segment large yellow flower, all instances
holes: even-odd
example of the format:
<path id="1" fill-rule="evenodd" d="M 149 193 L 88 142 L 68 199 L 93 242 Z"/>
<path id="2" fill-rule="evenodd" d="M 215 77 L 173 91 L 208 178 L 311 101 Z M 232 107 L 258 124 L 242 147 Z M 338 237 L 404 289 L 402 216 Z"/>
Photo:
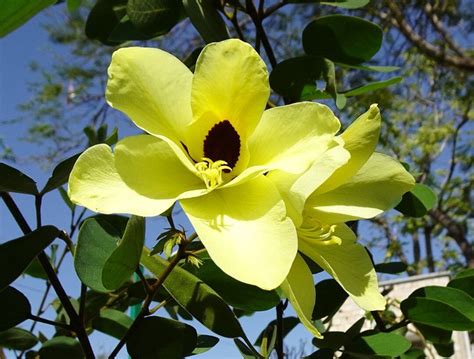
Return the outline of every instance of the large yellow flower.
<path id="1" fill-rule="evenodd" d="M 104 144 L 91 147 L 80 156 L 70 176 L 69 193 L 72 201 L 100 213 L 128 213 L 143 216 L 154 216 L 164 212 L 178 200 L 212 258 L 220 268 L 236 279 L 269 290 L 280 285 L 288 274 L 297 252 L 298 241 L 295 226 L 287 214 L 285 203 L 270 176 L 275 171 L 287 174 L 293 183 L 315 160 L 329 151 L 339 164 L 347 162 L 348 154 L 335 136 L 341 124 L 326 106 L 313 103 L 300 103 L 264 111 L 270 94 L 266 65 L 250 45 L 234 39 L 207 45 L 199 56 L 194 74 L 175 57 L 161 50 L 148 48 L 126 48 L 115 51 L 110 68 L 106 96 L 109 104 L 128 115 L 137 126 L 149 133 L 126 138 L 118 142 L 113 150 Z"/>
<path id="2" fill-rule="evenodd" d="M 379 292 L 376 274 L 369 256 L 364 247 L 356 242 L 356 236 L 344 222 L 352 220 L 371 218 L 395 206 L 400 200 L 402 195 L 413 187 L 415 183 L 414 179 L 399 162 L 386 155 L 374 152 L 380 132 L 380 114 L 376 105 L 372 105 L 368 112 L 359 117 L 340 137 L 351 158 L 342 166 L 335 166 L 335 161 L 329 161 L 331 150 L 327 151 L 321 158 L 317 159 L 305 174 L 298 177 L 276 171 L 269 174 L 268 178 L 273 179 L 284 196 L 297 226 L 298 236 L 298 250 L 311 259 L 332 276 L 361 308 L 368 311 L 383 310 L 385 306 L 385 300 Z M 281 286 L 305 326 L 316 336 L 320 335 L 310 321 L 316 296 L 312 274 L 302 257 L 298 254 L 287 278 Z"/>

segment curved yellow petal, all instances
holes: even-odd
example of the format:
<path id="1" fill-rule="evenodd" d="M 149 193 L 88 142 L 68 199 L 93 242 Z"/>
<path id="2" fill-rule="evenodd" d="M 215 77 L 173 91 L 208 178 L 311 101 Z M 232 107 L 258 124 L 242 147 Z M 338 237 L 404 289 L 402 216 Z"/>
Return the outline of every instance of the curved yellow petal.
<path id="1" fill-rule="evenodd" d="M 306 170 L 311 163 L 326 151 L 333 137 L 340 128 L 340 123 L 333 113 L 327 106 L 311 102 L 302 102 L 270 109 L 265 111 L 261 120 L 249 140 L 250 161 L 248 166 L 266 165 L 270 169 L 279 169 L 291 173 L 300 173 Z"/>
<path id="2" fill-rule="evenodd" d="M 212 259 L 224 272 L 242 282 L 255 285 L 263 289 L 270 290 L 279 286 L 287 275 L 297 251 L 297 242 L 296 231 L 292 222 L 286 215 L 285 206 L 277 191 L 268 179 L 263 175 L 237 186 L 223 189 L 216 189 L 204 197 L 181 200 L 181 205 Z"/>
<path id="3" fill-rule="evenodd" d="M 329 239 L 325 240 L 310 240 L 307 238 L 300 238 L 298 245 L 300 251 L 314 261 L 334 278 L 360 307 L 367 311 L 382 310 L 385 308 L 385 298 L 379 293 L 377 277 L 370 258 L 367 252 L 363 246 L 355 242 L 355 236 L 345 224 L 336 226 L 335 231 Z"/>
<path id="4" fill-rule="evenodd" d="M 119 213 L 126 213 L 141 216 L 155 216 L 165 212 L 176 200 L 172 198 L 158 199 L 149 198 L 138 193 L 126 185 L 118 173 L 115 167 L 113 154 L 109 146 L 103 144 L 99 144 L 88 149 L 78 158 L 70 174 L 68 192 L 70 198 L 72 202 L 85 207 L 93 211 L 106 214 Z"/>
<path id="5" fill-rule="evenodd" d="M 317 338 L 322 338 L 322 336 L 311 321 L 313 309 L 315 304 L 316 296 L 315 288 L 312 273 L 302 257 L 298 254 L 295 259 L 287 277 L 280 287 L 290 302 L 298 316 L 302 324 Z"/>
<path id="6" fill-rule="evenodd" d="M 184 138 L 184 127 L 192 121 L 191 102 L 191 95 L 192 73 L 185 65 L 172 55 L 159 49 L 151 48 L 130 47 L 117 50 L 113 55 L 111 64 L 108 70 L 109 78 L 106 91 L 106 97 L 109 104 L 113 107 L 127 114 L 137 126 L 151 134 L 167 137 L 179 144 Z"/>
<path id="7" fill-rule="evenodd" d="M 328 150 L 316 157 L 313 163 L 307 171 L 302 174 L 295 174 L 277 170 L 270 171 L 267 176 L 276 186 L 285 202 L 289 215 L 298 227 L 302 222 L 302 216 L 306 201 L 316 188 L 327 180 L 335 171 L 346 163 L 349 159 L 350 155 L 338 141 L 332 141 Z"/>
<path id="8" fill-rule="evenodd" d="M 189 136 L 186 144 L 193 159 L 200 160 L 203 156 L 203 143 L 210 130 L 218 123 L 227 120 L 239 135 L 241 147 L 239 160 L 236 166 L 236 171 L 242 170 L 246 165 L 248 158 L 247 141 L 261 117 L 270 94 L 266 65 L 252 46 L 237 39 L 231 39 L 220 42 L 208 44 L 203 50 L 198 59 L 192 84 L 192 101 L 193 123 L 188 129 Z"/>
<path id="9" fill-rule="evenodd" d="M 380 134 L 381 119 L 380 112 L 376 104 L 372 104 L 368 111 L 357 118 L 341 135 L 344 142 L 345 149 L 349 151 L 351 157 L 347 164 L 338 169 L 327 181 L 316 190 L 316 193 L 324 193 L 336 188 L 346 182 L 359 171 L 359 170 L 366 162 L 375 150 Z"/>
<path id="10" fill-rule="evenodd" d="M 388 156 L 378 153 L 374 153 L 357 174 L 346 183 L 331 191 L 320 195 L 316 194 L 310 196 L 306 204 L 306 209 L 310 215 L 325 223 L 339 223 L 362 218 L 371 218 L 397 205 L 403 194 L 409 191 L 416 184 L 414 179 L 399 162 Z"/>
<path id="11" fill-rule="evenodd" d="M 179 158 L 169 142 L 160 138 L 148 135 L 139 135 L 126 138 L 118 142 L 115 148 L 115 165 L 119 174 L 125 183 L 136 192 L 148 197 L 158 199 L 175 199 L 197 196 L 207 193 L 203 180 L 198 177 L 196 170 L 190 161 L 185 158 Z"/>

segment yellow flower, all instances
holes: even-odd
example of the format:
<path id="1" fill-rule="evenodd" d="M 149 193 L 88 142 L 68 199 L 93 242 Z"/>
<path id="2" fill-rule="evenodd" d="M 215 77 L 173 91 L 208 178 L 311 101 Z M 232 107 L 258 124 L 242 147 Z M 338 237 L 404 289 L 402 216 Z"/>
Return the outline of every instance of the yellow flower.
<path id="1" fill-rule="evenodd" d="M 339 138 L 350 156 L 346 163 L 340 166 L 328 160 L 330 151 L 317 160 L 303 176 L 297 177 L 274 172 L 268 178 L 275 177 L 279 190 L 283 192 L 288 206 L 293 208 L 293 219 L 297 225 L 298 237 L 298 250 L 315 262 L 335 279 L 358 305 L 366 311 L 383 310 L 385 306 L 385 300 L 379 292 L 376 274 L 369 256 L 364 247 L 356 242 L 356 235 L 342 222 L 373 217 L 396 206 L 403 194 L 411 189 L 416 182 L 400 163 L 388 156 L 374 152 L 380 132 L 380 114 L 376 105 L 372 105 L 368 112 L 359 117 Z M 303 258 L 298 254 L 287 278 L 281 287 L 294 307 L 304 325 L 316 336 L 321 336 L 310 320 L 315 301 L 313 277 Z"/>
<path id="2" fill-rule="evenodd" d="M 175 57 L 161 50 L 148 48 L 126 48 L 115 51 L 110 68 L 106 94 L 108 104 L 128 115 L 137 126 L 149 133 L 126 138 L 118 142 L 113 151 L 109 146 L 102 144 L 91 147 L 80 156 L 70 175 L 69 192 L 72 201 L 100 213 L 127 213 L 143 216 L 155 216 L 162 213 L 178 200 L 211 257 L 222 270 L 238 280 L 269 290 L 280 285 L 288 274 L 297 252 L 298 241 L 295 226 L 287 214 L 285 203 L 270 176 L 273 171 L 298 177 L 318 158 L 328 150 L 345 158 L 347 152 L 335 138 L 341 124 L 326 106 L 313 103 L 300 103 L 264 111 L 270 94 L 266 65 L 251 46 L 238 40 L 233 39 L 207 45 L 199 56 L 194 74 Z"/>

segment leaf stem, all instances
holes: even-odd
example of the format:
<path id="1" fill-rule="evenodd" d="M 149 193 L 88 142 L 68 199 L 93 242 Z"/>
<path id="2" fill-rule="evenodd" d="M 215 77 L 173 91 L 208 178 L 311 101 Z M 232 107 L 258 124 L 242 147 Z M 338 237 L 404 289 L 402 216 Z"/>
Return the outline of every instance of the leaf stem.
<path id="1" fill-rule="evenodd" d="M 74 328 L 71 326 L 67 324 L 59 322 L 57 322 L 44 318 L 31 314 L 29 315 L 29 319 L 34 321 L 42 323 L 51 325 L 53 326 L 62 328 L 71 332 L 74 332 Z"/>

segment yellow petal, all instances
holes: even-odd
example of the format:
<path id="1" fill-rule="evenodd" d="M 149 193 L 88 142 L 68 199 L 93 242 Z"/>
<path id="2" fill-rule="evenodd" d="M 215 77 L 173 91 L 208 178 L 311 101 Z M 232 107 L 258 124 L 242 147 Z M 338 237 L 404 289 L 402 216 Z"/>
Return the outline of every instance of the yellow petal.
<path id="1" fill-rule="evenodd" d="M 131 188 L 142 195 L 152 198 L 161 199 L 176 199 L 202 195 L 207 192 L 203 181 L 198 176 L 196 170 L 190 161 L 182 153 L 182 158 L 179 158 L 169 142 L 157 137 L 146 135 L 139 135 L 126 138 L 118 142 L 115 148 L 115 165 L 119 174 L 125 183 Z"/>
<path id="2" fill-rule="evenodd" d="M 300 251 L 310 258 L 333 277 L 360 307 L 367 311 L 382 310 L 385 308 L 385 300 L 379 292 L 377 277 L 368 253 L 363 246 L 355 242 L 355 236 L 346 225 L 342 224 L 337 226 L 333 234 L 328 240 L 300 238 L 298 246 Z"/>
<path id="3" fill-rule="evenodd" d="M 88 149 L 78 158 L 70 175 L 68 193 L 71 201 L 87 208 L 93 211 L 106 214 L 117 213 L 123 213 L 134 214 L 140 216 L 155 216 L 164 212 L 173 204 L 175 200 L 171 198 L 157 199 L 149 198 L 138 193 L 126 185 L 123 180 L 117 172 L 114 163 L 114 157 L 109 146 L 103 144 L 99 144 Z"/>
<path id="4" fill-rule="evenodd" d="M 279 169 L 291 173 L 300 173 L 306 170 L 311 163 L 326 151 L 333 137 L 340 128 L 340 123 L 333 113 L 327 106 L 310 102 L 303 102 L 290 105 L 273 108 L 266 111 L 249 141 L 250 160 L 249 167 L 254 166 L 265 165 L 270 169 Z"/>
<path id="5" fill-rule="evenodd" d="M 260 176 L 237 186 L 214 190 L 204 197 L 182 200 L 181 205 L 212 259 L 227 274 L 242 282 L 258 286 L 263 289 L 270 290 L 279 286 L 288 274 L 297 250 L 297 242 L 296 231 L 290 219 L 286 217 L 285 206 L 277 191 L 265 176 Z"/>
<path id="6" fill-rule="evenodd" d="M 287 277 L 280 287 L 290 302 L 298 316 L 301 322 L 315 337 L 322 338 L 322 336 L 312 323 L 311 321 L 313 309 L 315 304 L 316 294 L 312 274 L 302 257 L 298 254 L 295 259 Z"/>
<path id="7" fill-rule="evenodd" d="M 380 112 L 377 105 L 373 104 L 368 111 L 360 116 L 342 133 L 341 137 L 345 144 L 345 149 L 349 151 L 351 157 L 347 164 L 338 169 L 324 184 L 317 189 L 316 193 L 323 193 L 335 188 L 346 182 L 359 171 L 373 153 L 378 142 L 380 132 L 381 120 Z"/>
<path id="8" fill-rule="evenodd" d="M 319 195 L 315 194 L 310 196 L 306 204 L 306 209 L 310 215 L 325 223 L 339 223 L 362 218 L 371 218 L 397 205 L 403 194 L 411 189 L 415 183 L 414 179 L 399 162 L 388 156 L 378 153 L 374 153 L 357 174 L 346 183 L 331 191 Z"/>
<path id="9" fill-rule="evenodd" d="M 138 127 L 152 134 L 168 137 L 177 143 L 184 140 L 184 133 L 183 128 L 192 121 L 191 104 L 191 95 L 192 73 L 185 65 L 172 55 L 159 49 L 149 48 L 130 47 L 117 50 L 113 55 L 111 64 L 108 70 L 109 80 L 107 84 L 106 97 L 109 104 L 113 107 L 127 114 Z"/>
<path id="10" fill-rule="evenodd" d="M 277 170 L 270 171 L 267 176 L 276 186 L 285 202 L 289 215 L 298 227 L 302 222 L 302 216 L 307 198 L 313 193 L 316 188 L 327 180 L 335 171 L 349 160 L 349 154 L 338 141 L 332 141 L 329 145 L 330 148 L 323 153 L 317 156 L 310 168 L 302 174 L 295 174 Z"/>
<path id="11" fill-rule="evenodd" d="M 270 94 L 266 65 L 255 50 L 248 44 L 236 39 L 231 39 L 225 41 L 209 44 L 203 50 L 198 59 L 192 85 L 192 102 L 193 122 L 188 130 L 189 135 L 186 143 L 193 159 L 200 160 L 203 156 L 203 146 L 204 140 L 213 126 L 222 121 L 228 120 L 240 137 L 241 150 L 237 166 L 241 170 L 245 167 L 248 160 L 247 141 L 261 117 Z"/>

